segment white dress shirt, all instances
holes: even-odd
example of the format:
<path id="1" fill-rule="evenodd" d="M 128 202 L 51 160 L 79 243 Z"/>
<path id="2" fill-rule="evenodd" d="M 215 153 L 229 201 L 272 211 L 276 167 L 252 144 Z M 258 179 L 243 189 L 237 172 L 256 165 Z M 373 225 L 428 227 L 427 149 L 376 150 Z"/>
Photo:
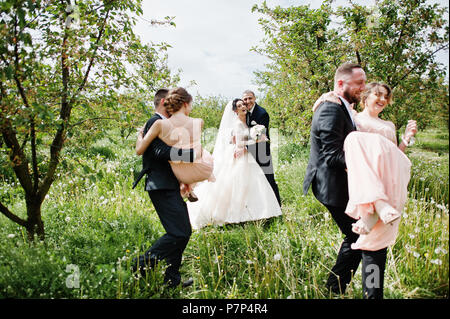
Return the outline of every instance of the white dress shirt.
<path id="1" fill-rule="evenodd" d="M 249 115 L 251 115 L 256 105 L 256 102 L 248 112 L 251 114 Z"/>
<path id="2" fill-rule="evenodd" d="M 339 96 L 344 103 L 345 106 L 353 124 L 353 126 L 355 126 L 356 127 L 355 123 L 353 119 L 353 115 L 352 108 L 351 109 L 350 104 L 346 99 L 339 95 Z"/>
<path id="3" fill-rule="evenodd" d="M 161 117 L 163 119 L 167 119 L 165 116 L 160 113 L 156 112 L 155 113 Z"/>

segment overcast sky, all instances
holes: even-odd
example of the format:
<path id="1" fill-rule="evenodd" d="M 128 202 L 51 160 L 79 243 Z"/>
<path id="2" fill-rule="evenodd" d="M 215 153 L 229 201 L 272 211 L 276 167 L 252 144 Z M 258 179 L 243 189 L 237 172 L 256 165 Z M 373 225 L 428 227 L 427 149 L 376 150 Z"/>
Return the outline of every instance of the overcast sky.
<path id="1" fill-rule="evenodd" d="M 253 83 L 255 79 L 254 71 L 264 69 L 264 65 L 269 60 L 254 52 L 250 51 L 251 47 L 260 45 L 264 34 L 258 22 L 259 14 L 250 12 L 253 5 L 262 3 L 262 1 L 254 0 L 152 0 L 143 2 L 143 19 L 138 19 L 135 31 L 145 43 L 165 41 L 173 47 L 168 50 L 168 65 L 174 71 L 181 69 L 181 80 L 180 85 L 186 87 L 190 93 L 194 95 L 198 93 L 203 96 L 212 95 L 222 95 L 229 98 L 240 97 L 242 92 L 247 89 L 251 89 L 258 93 L 257 85 Z M 277 5 L 284 7 L 295 5 L 309 4 L 314 8 L 320 7 L 321 1 L 305 0 L 298 1 L 288 0 L 267 0 L 268 7 L 273 7 Z M 175 16 L 176 27 L 162 26 L 152 27 L 146 20 L 158 19 L 162 20 L 167 16 Z M 448 51 L 439 55 L 439 60 L 443 62 L 448 60 Z M 372 5 L 374 0 L 361 0 L 356 2 Z M 448 0 L 432 0 L 437 2 L 448 7 Z M 334 3 L 339 5 L 346 4 L 345 0 L 339 0 Z M 195 81 L 197 85 L 190 85 L 191 81 Z"/>

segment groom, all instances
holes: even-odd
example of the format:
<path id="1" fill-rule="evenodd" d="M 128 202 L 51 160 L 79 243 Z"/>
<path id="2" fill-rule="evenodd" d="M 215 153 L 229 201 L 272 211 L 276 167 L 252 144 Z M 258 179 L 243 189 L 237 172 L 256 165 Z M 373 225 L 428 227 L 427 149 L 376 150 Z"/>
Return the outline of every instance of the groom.
<path id="1" fill-rule="evenodd" d="M 280 207 L 281 205 L 281 201 L 277 184 L 274 177 L 273 166 L 270 150 L 270 142 L 261 142 L 248 146 L 248 152 L 252 154 L 256 161 L 262 169 L 266 177 L 274 192 Z M 267 138 L 270 139 L 269 134 L 269 123 L 270 119 L 268 114 L 265 109 L 260 106 L 256 103 L 256 98 L 254 92 L 247 90 L 243 92 L 242 99 L 247 108 L 247 125 L 249 128 L 258 124 L 263 125 L 266 129 Z"/>
<path id="2" fill-rule="evenodd" d="M 157 137 L 148 147 L 143 155 L 143 169 L 134 183 L 133 189 L 146 173 L 145 189 L 148 193 L 156 211 L 166 232 L 163 236 L 156 241 L 145 253 L 132 261 L 132 271 L 136 272 L 138 268 L 144 278 L 146 269 L 153 269 L 160 260 L 166 260 L 168 266 L 165 273 L 164 283 L 172 288 L 178 286 L 181 281 L 180 268 L 183 252 L 190 238 L 191 232 L 191 226 L 188 214 L 187 206 L 180 194 L 180 184 L 174 175 L 168 160 L 180 160 L 186 162 L 193 162 L 195 156 L 192 149 L 182 150 L 170 147 Z M 138 139 L 142 139 L 156 120 L 167 118 L 168 114 L 164 106 L 164 99 L 168 93 L 168 89 L 161 89 L 156 92 L 154 100 L 155 114 L 149 119 L 144 128 L 139 134 Z M 192 279 L 182 283 L 184 288 L 192 284 Z"/>
<path id="3" fill-rule="evenodd" d="M 350 104 L 359 102 L 361 94 L 365 88 L 366 76 L 364 71 L 360 65 L 351 63 L 345 63 L 336 70 L 334 81 L 334 93 L 338 95 L 341 103 L 326 101 L 319 105 L 313 116 L 310 137 L 310 155 L 303 187 L 304 195 L 308 192 L 310 184 L 314 195 L 329 211 L 345 237 L 338 254 L 336 262 L 328 278 L 327 286 L 333 293 L 343 293 L 357 269 L 362 257 L 361 250 L 351 250 L 351 246 L 360 236 L 352 232 L 352 225 L 356 220 L 347 215 L 345 211 L 349 197 L 348 192 L 346 165 L 343 146 L 346 136 L 356 129 L 352 116 Z"/>

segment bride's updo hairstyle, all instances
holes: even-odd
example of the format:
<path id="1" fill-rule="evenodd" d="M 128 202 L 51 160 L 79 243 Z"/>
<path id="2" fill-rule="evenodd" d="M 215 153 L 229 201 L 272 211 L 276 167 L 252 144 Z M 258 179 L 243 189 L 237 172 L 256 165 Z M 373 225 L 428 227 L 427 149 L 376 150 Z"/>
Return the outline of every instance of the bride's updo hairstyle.
<path id="1" fill-rule="evenodd" d="M 171 115 L 175 113 L 183 107 L 184 103 L 189 103 L 192 101 L 192 97 L 184 88 L 180 87 L 172 89 L 171 89 L 168 93 L 164 101 L 164 106 L 166 109 L 168 114 Z"/>
<path id="2" fill-rule="evenodd" d="M 235 113 L 237 110 L 237 103 L 240 101 L 244 102 L 243 101 L 243 100 L 239 98 L 237 98 L 233 100 L 232 105 L 232 109 Z"/>
<path id="3" fill-rule="evenodd" d="M 385 88 L 388 93 L 387 98 L 386 96 L 387 101 L 387 105 L 391 104 L 392 100 L 392 90 L 387 84 L 375 82 L 372 82 L 367 85 L 366 84 L 366 89 L 362 92 L 361 97 L 361 106 L 363 109 L 368 98 L 371 93 L 375 93 L 377 95 L 381 95 L 382 93 L 380 90 L 381 87 Z"/>

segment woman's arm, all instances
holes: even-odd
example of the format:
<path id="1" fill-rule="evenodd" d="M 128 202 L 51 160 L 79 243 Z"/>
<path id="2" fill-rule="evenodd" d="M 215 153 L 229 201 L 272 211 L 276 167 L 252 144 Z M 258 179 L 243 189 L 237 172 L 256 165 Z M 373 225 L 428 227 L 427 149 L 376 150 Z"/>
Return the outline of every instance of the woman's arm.
<path id="1" fill-rule="evenodd" d="M 150 128 L 146 134 L 147 135 L 143 136 L 143 128 L 139 131 L 138 138 L 136 144 L 136 154 L 138 155 L 142 155 L 150 144 L 155 138 L 157 138 L 161 131 L 161 120 L 157 120 Z"/>

